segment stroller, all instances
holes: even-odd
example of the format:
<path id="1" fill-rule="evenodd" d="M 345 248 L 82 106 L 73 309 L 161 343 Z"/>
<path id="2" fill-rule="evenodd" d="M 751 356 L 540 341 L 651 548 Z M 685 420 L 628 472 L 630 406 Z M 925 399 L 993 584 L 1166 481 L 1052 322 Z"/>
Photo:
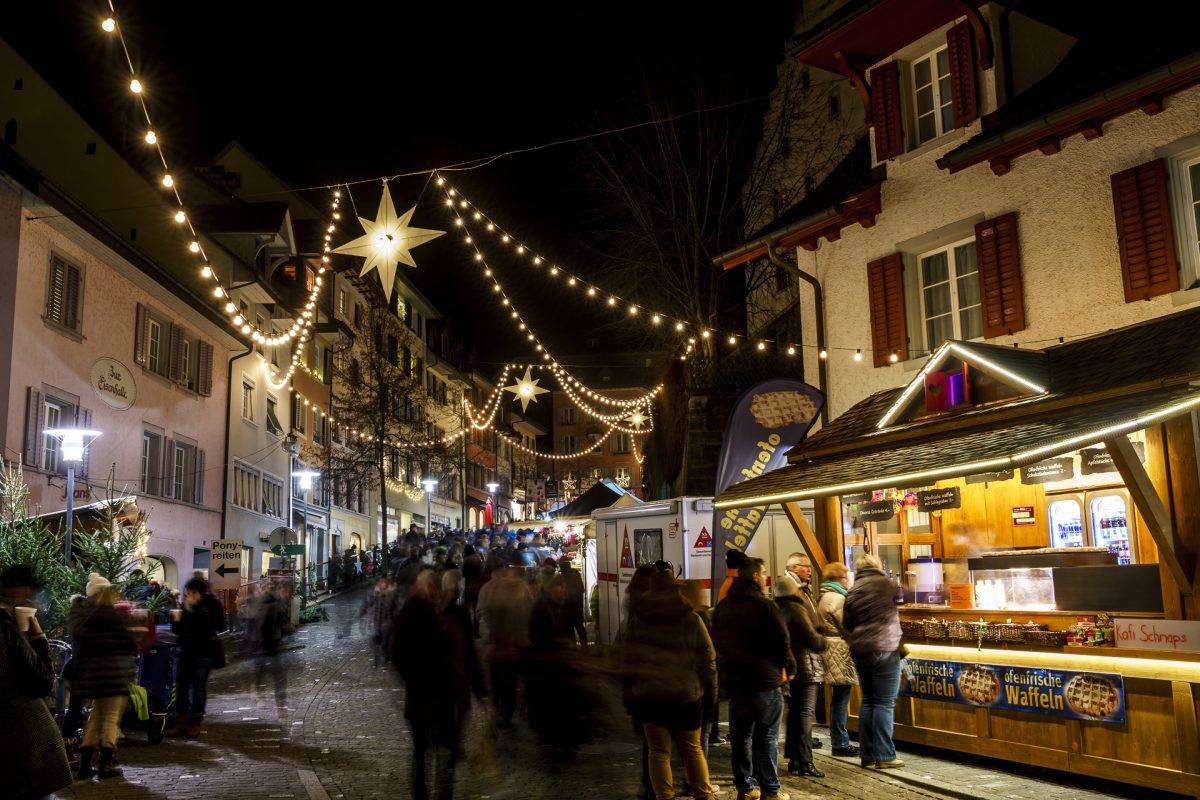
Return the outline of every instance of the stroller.
<path id="1" fill-rule="evenodd" d="M 148 719 L 140 720 L 136 702 L 131 703 L 122 724 L 124 728 L 146 728 L 148 742 L 154 745 L 162 741 L 167 719 L 173 712 L 175 701 L 175 688 L 180 652 L 175 635 L 171 631 L 169 626 L 158 626 L 154 643 L 144 650 L 139 659 L 136 686 L 145 691 L 146 708 Z"/>

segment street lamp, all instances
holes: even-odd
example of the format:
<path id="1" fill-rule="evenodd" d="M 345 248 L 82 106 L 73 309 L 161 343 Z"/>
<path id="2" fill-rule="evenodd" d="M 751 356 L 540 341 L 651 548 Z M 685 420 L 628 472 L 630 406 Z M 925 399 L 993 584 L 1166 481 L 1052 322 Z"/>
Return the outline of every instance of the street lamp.
<path id="1" fill-rule="evenodd" d="M 429 478 L 425 478 L 421 482 L 427 496 L 426 536 L 427 538 L 432 531 L 431 505 L 431 493 L 438 483 L 437 479 Z"/>
<path id="2" fill-rule="evenodd" d="M 43 430 L 45 434 L 56 437 L 60 442 L 59 457 L 67 466 L 66 509 L 66 528 L 64 544 L 65 556 L 65 563 L 69 566 L 71 562 L 72 548 L 74 477 L 75 464 L 83 461 L 86 448 L 96 438 L 100 436 L 101 432 L 92 430 L 68 428 Z"/>
<path id="3" fill-rule="evenodd" d="M 499 488 L 499 484 L 493 481 L 488 483 L 485 485 L 491 496 L 493 515 L 493 520 L 492 524 L 493 528 L 497 526 L 499 513 L 496 502 L 496 494 Z"/>
<path id="4" fill-rule="evenodd" d="M 305 566 L 302 576 L 302 597 L 307 598 L 307 568 L 310 561 L 308 543 L 307 518 L 309 499 L 314 479 L 320 477 L 321 472 L 308 470 L 293 472 L 292 477 L 297 480 L 302 493 L 303 504 L 302 539 L 302 544 L 304 544 Z"/>

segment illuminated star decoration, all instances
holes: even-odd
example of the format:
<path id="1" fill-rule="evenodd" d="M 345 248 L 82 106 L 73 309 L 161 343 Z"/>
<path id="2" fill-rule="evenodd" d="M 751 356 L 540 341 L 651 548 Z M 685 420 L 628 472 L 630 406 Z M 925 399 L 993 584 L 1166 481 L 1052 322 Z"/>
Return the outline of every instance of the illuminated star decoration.
<path id="1" fill-rule="evenodd" d="M 509 391 L 514 393 L 518 402 L 522 404 L 522 413 L 526 413 L 529 402 L 536 402 L 536 395 L 550 391 L 538 386 L 539 380 L 532 379 L 531 368 L 527 366 L 525 374 L 517 383 L 511 386 L 504 387 L 505 391 Z"/>
<path id="2" fill-rule="evenodd" d="M 415 211 L 415 206 L 401 216 L 397 216 L 390 193 L 385 180 L 380 204 L 375 221 L 359 217 L 365 232 L 362 236 L 337 248 L 332 252 L 366 258 L 359 277 L 364 276 L 373 269 L 378 269 L 386 299 L 390 302 L 398 262 L 414 267 L 417 266 L 409 250 L 446 233 L 442 231 L 409 227 L 409 223 Z"/>
<path id="3" fill-rule="evenodd" d="M 623 421 L 630 423 L 631 426 L 635 428 L 641 428 L 646 422 L 646 417 L 639 408 L 633 412 L 630 416 L 623 419 Z"/>

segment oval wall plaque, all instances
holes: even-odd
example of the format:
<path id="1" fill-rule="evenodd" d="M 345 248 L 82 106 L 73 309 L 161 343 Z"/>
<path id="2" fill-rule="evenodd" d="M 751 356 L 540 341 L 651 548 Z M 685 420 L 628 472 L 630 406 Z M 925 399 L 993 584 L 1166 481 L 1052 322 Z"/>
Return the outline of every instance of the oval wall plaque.
<path id="1" fill-rule="evenodd" d="M 91 372 L 91 384 L 99 397 L 107 406 L 120 410 L 129 409 L 136 402 L 136 385 L 132 372 L 116 359 L 101 357 L 94 362 Z"/>

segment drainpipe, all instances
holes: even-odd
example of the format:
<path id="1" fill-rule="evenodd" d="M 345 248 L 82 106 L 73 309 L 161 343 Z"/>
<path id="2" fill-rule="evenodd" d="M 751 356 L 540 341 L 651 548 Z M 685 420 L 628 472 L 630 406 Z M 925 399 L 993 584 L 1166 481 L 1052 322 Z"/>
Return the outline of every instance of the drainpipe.
<path id="1" fill-rule="evenodd" d="M 238 360 L 255 352 L 251 345 L 245 352 L 228 358 L 227 366 L 226 426 L 224 438 L 224 453 L 223 480 L 221 498 L 221 531 L 220 536 L 222 540 L 226 539 L 228 516 L 227 509 L 228 489 L 229 485 L 228 478 L 232 459 L 229 451 L 230 443 L 230 430 L 232 426 L 229 421 L 232 409 L 232 397 L 233 381 L 231 380 L 233 363 Z"/>
<path id="2" fill-rule="evenodd" d="M 829 400 L 827 370 L 827 359 L 820 357 L 820 353 L 825 352 L 826 343 L 825 336 L 825 318 L 822 286 L 815 277 L 780 257 L 776 250 L 777 238 L 767 242 L 767 253 L 772 264 L 797 276 L 811 286 L 814 294 L 814 306 L 816 329 L 816 342 L 818 350 L 818 388 L 826 398 L 820 414 L 823 426 L 829 424 Z"/>

